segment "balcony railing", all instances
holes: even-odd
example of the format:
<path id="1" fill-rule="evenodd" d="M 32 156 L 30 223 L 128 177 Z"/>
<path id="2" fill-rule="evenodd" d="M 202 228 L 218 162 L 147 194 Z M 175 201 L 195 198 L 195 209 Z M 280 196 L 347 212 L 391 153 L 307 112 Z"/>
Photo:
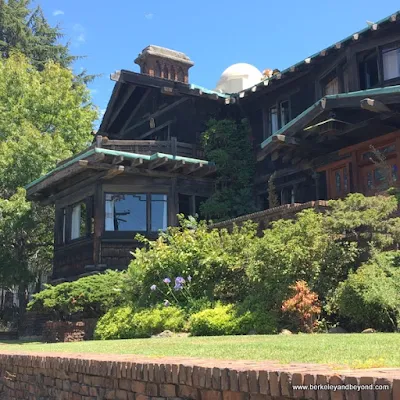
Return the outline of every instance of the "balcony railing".
<path id="1" fill-rule="evenodd" d="M 186 157 L 200 158 L 204 158 L 204 152 L 195 145 L 190 144 L 177 141 L 175 137 L 167 141 L 147 140 L 103 140 L 101 146 L 101 147 L 114 150 L 123 151 L 146 155 L 151 155 L 155 153 L 163 153 Z"/>

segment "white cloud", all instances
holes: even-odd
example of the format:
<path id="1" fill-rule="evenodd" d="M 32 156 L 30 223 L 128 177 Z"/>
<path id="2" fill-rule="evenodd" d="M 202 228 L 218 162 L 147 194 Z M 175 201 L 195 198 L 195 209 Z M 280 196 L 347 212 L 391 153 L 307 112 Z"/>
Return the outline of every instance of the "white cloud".
<path id="1" fill-rule="evenodd" d="M 64 11 L 62 10 L 56 10 L 53 12 L 53 16 L 55 16 L 64 15 Z"/>
<path id="2" fill-rule="evenodd" d="M 145 13 L 144 15 L 146 19 L 151 20 L 154 16 L 154 14 L 152 13 Z"/>
<path id="3" fill-rule="evenodd" d="M 93 95 L 98 93 L 99 91 L 96 89 L 90 89 L 90 90 L 92 94 Z"/>
<path id="4" fill-rule="evenodd" d="M 80 44 L 85 43 L 86 39 L 86 34 L 85 29 L 82 25 L 77 23 L 73 25 L 73 31 L 74 33 L 73 42 L 75 46 L 79 46 Z"/>

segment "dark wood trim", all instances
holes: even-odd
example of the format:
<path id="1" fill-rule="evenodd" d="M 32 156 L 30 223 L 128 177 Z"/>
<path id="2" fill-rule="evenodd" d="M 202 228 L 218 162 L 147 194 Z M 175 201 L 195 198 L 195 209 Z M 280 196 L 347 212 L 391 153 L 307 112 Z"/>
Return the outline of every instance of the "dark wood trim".
<path id="1" fill-rule="evenodd" d="M 121 100 L 120 106 L 115 110 L 113 110 L 113 115 L 110 119 L 108 123 L 109 128 L 116 120 L 117 120 L 121 112 L 132 95 L 136 88 L 136 86 L 132 85 L 127 85 L 126 91 L 124 95 Z"/>

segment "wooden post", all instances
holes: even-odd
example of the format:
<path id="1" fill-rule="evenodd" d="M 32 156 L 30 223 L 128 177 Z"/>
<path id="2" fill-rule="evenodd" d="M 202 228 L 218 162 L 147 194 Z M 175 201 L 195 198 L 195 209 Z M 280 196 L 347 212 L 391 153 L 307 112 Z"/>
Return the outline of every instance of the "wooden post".
<path id="1" fill-rule="evenodd" d="M 104 222 L 104 218 L 105 210 L 103 198 L 102 186 L 99 182 L 96 186 L 94 197 L 94 224 L 93 247 L 93 259 L 94 265 L 101 264 L 101 237 L 103 232 Z"/>
<path id="2" fill-rule="evenodd" d="M 178 155 L 177 154 L 177 138 L 175 137 L 171 137 L 171 154 L 174 156 Z"/>
<path id="3" fill-rule="evenodd" d="M 320 200 L 319 185 L 319 176 L 318 172 L 314 172 L 312 176 L 315 182 L 315 190 L 316 200 Z"/>

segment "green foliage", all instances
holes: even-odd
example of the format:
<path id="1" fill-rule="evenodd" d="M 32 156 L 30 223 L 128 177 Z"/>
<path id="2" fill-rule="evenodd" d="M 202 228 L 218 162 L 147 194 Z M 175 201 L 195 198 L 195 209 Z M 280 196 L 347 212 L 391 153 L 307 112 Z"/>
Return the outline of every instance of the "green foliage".
<path id="1" fill-rule="evenodd" d="M 8 57 L 12 51 L 16 49 L 26 55 L 35 67 L 40 70 L 44 68 L 45 63 L 50 60 L 56 62 L 65 68 L 70 66 L 76 57 L 71 56 L 69 53 L 68 45 L 63 45 L 58 42 L 62 35 L 61 31 L 59 27 L 51 27 L 45 18 L 42 10 L 39 6 L 32 10 L 29 8 L 31 0 L 0 0 L 0 50 L 2 57 Z"/>
<path id="2" fill-rule="evenodd" d="M 123 307 L 109 310 L 98 322 L 96 327 L 95 338 L 103 340 L 112 339 L 145 338 L 160 333 L 165 330 L 169 330 L 174 332 L 178 332 L 183 330 L 185 326 L 185 316 L 181 309 L 174 307 L 169 307 L 148 309 L 137 312 L 130 306 Z"/>
<path id="3" fill-rule="evenodd" d="M 151 286 L 160 282 L 166 277 L 191 276 L 190 292 L 192 299 L 198 299 L 206 297 L 210 300 L 219 299 L 238 301 L 246 295 L 248 288 L 245 270 L 251 256 L 247 251 L 252 242 L 257 240 L 255 225 L 247 222 L 242 228 L 235 228 L 231 235 L 225 230 L 209 229 L 207 225 L 203 222 L 198 223 L 196 227 L 184 228 L 185 221 L 181 221 L 182 227 L 171 227 L 155 241 L 148 241 L 142 237 L 147 246 L 135 250 L 133 260 L 128 268 L 129 284 L 127 291 L 131 294 L 132 300 L 142 306 L 154 305 L 163 301 L 165 297 L 162 293 L 149 291 Z M 180 304 L 190 306 L 188 299 L 184 297 L 181 291 L 174 292 Z"/>
<path id="4" fill-rule="evenodd" d="M 233 120 L 222 120 L 218 121 L 213 119 L 209 121 L 207 129 L 202 136 L 203 143 L 206 157 L 215 163 L 217 168 L 216 191 L 207 201 L 202 204 L 200 211 L 203 216 L 209 219 L 221 220 L 231 218 L 251 212 L 255 210 L 252 193 L 253 178 L 255 170 L 255 162 L 250 139 L 250 128 L 246 120 L 239 123 Z"/>
<path id="5" fill-rule="evenodd" d="M 54 286 L 46 285 L 46 289 L 34 295 L 32 300 L 28 305 L 28 310 L 35 311 L 41 313 L 51 313 L 57 319 L 67 319 L 73 313 L 82 313 L 84 317 L 88 318 L 93 317 L 98 317 L 104 314 L 111 308 L 119 305 L 124 301 L 122 289 L 126 273 L 113 271 L 108 270 L 104 273 L 81 278 L 75 281 L 64 283 Z"/>
<path id="6" fill-rule="evenodd" d="M 334 297 L 332 301 L 333 305 L 333 309 L 337 308 L 339 315 L 350 318 L 351 322 L 360 329 L 373 328 L 384 331 L 392 331 L 400 328 L 400 271 L 399 266 L 400 252 L 376 253 L 373 258 L 358 269 L 357 272 L 350 274 L 347 280 L 339 284 Z"/>
<path id="7" fill-rule="evenodd" d="M 41 71 L 34 69 L 26 58 L 20 54 L 12 54 L 8 59 L 0 59 L 0 214 L 0 274 L 2 286 L 7 287 L 16 284 L 24 287 L 43 273 L 51 271 L 54 218 L 51 207 L 46 208 L 26 202 L 23 189 L 18 189 L 44 174 L 56 166 L 57 162 L 84 148 L 89 143 L 92 124 L 97 116 L 97 112 L 89 101 L 89 92 L 84 85 L 77 83 L 71 71 L 51 62 L 47 63 Z"/>
<path id="8" fill-rule="evenodd" d="M 254 311 L 245 310 L 243 307 L 238 307 L 232 304 L 226 305 L 217 304 L 214 308 L 206 309 L 192 315 L 189 320 L 189 329 L 191 334 L 195 336 L 208 336 L 231 335 L 238 335 L 252 333 L 257 333 L 259 334 L 266 333 L 270 334 L 276 332 L 276 321 L 272 314 L 264 311 L 258 308 Z"/>

